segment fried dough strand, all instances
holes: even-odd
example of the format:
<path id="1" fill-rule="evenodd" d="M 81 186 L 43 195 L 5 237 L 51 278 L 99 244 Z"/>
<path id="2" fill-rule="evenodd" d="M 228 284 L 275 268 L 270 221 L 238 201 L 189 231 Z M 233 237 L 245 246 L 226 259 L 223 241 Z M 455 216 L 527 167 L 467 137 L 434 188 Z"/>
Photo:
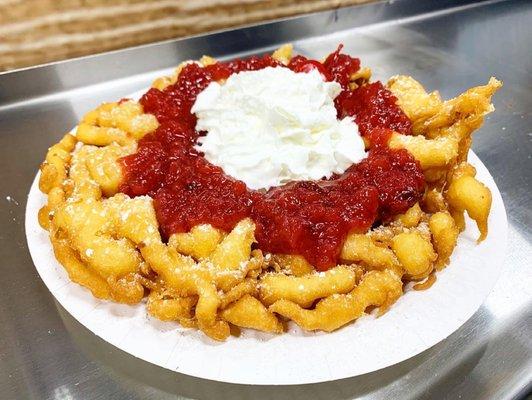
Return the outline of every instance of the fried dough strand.
<path id="1" fill-rule="evenodd" d="M 320 301 L 314 309 L 306 309 L 289 300 L 279 300 L 269 307 L 269 310 L 293 321 L 303 329 L 312 331 L 319 330 L 330 332 L 339 328 L 363 315 L 366 309 L 370 306 L 387 308 L 397 300 L 402 294 L 402 281 L 393 271 L 386 270 L 384 271 L 370 271 L 363 278 L 359 285 L 347 294 L 334 294 Z"/>

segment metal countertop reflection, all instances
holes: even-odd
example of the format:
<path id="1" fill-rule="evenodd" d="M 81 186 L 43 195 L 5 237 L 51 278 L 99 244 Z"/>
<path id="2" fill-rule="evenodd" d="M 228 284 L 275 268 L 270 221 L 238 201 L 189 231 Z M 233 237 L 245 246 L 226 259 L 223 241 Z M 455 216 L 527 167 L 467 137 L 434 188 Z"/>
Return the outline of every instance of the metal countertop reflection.
<path id="1" fill-rule="evenodd" d="M 532 259 L 532 215 L 531 211 L 532 171 L 532 2 L 522 1 L 490 1 L 486 2 L 398 0 L 342 9 L 204 36 L 165 42 L 23 70 L 0 74 L 0 261 L 3 285 L 0 295 L 0 399 L 164 399 L 177 398 L 280 399 L 509 399 L 525 397 L 532 383 L 532 281 L 529 269 Z M 183 60 L 199 58 L 203 53 L 223 58 L 266 52 L 285 42 L 293 42 L 297 52 L 319 59 L 344 42 L 346 52 L 360 57 L 365 65 L 371 66 L 378 80 L 398 73 L 412 75 L 430 90 L 439 89 L 443 97 L 452 97 L 468 87 L 484 83 L 493 75 L 504 81 L 504 87 L 495 97 L 496 112 L 488 117 L 480 132 L 476 134 L 473 149 L 493 174 L 505 201 L 509 222 L 509 247 L 501 278 L 481 309 L 461 328 L 444 341 L 417 356 L 392 367 L 358 377 L 319 384 L 292 386 L 250 386 L 219 383 L 190 377 L 145 363 L 107 344 L 70 317 L 53 298 L 39 278 L 28 253 L 24 230 L 25 196 L 47 148 L 69 130 L 84 113 L 103 101 L 116 99 L 150 85 L 151 81 Z"/>

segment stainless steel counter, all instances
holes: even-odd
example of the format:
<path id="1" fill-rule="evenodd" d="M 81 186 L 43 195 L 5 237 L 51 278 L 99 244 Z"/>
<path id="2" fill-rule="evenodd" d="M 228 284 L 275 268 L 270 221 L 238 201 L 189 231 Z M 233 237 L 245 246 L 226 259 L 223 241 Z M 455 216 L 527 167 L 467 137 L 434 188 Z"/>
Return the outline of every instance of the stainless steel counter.
<path id="1" fill-rule="evenodd" d="M 172 398 L 339 399 L 363 398 L 374 399 L 416 398 L 437 399 L 507 399 L 525 396 L 532 382 L 532 294 L 531 263 L 532 117 L 532 3 L 527 1 L 481 2 L 399 0 L 322 13 L 265 25 L 184 40 L 167 42 L 0 75 L 0 259 L 2 287 L 0 291 L 0 399 L 168 399 Z M 474 149 L 492 172 L 505 200 L 509 219 L 509 249 L 501 278 L 482 308 L 460 329 L 446 340 L 420 355 L 392 367 L 359 377 L 320 384 L 283 387 L 233 385 L 201 380 L 155 367 L 118 350 L 90 333 L 56 304 L 35 271 L 28 253 L 23 225 L 26 196 L 31 182 L 48 146 L 73 126 L 81 115 L 102 101 L 116 99 L 149 85 L 152 79 L 184 59 L 197 58 L 205 53 L 220 57 L 264 52 L 286 42 L 293 42 L 297 51 L 315 57 L 324 56 L 342 42 L 349 53 L 360 56 L 364 64 L 372 66 L 377 77 L 385 79 L 396 72 L 413 75 L 431 89 L 439 89 L 444 97 L 453 96 L 468 87 L 485 82 L 493 74 L 506 84 L 495 99 L 496 113 L 491 115 L 475 138 Z"/>

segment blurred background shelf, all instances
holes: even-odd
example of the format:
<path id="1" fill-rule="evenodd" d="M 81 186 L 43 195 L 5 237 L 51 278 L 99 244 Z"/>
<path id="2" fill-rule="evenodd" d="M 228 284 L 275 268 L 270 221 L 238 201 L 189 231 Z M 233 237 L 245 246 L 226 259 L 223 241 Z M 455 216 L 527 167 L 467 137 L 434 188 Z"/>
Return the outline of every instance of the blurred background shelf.
<path id="1" fill-rule="evenodd" d="M 0 71 L 29 66 L 174 38 L 253 23 L 369 2 L 373 0 L 108 0 L 0 0 Z"/>

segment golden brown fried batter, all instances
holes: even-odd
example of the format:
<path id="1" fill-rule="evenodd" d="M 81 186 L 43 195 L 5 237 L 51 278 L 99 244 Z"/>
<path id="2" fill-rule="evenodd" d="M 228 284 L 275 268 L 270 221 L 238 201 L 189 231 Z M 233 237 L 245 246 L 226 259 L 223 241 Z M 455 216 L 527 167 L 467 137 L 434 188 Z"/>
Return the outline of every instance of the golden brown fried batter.
<path id="1" fill-rule="evenodd" d="M 74 135 L 69 134 L 49 149 L 41 168 L 39 189 L 49 197 L 38 216 L 41 226 L 48 230 L 56 258 L 63 265 L 71 280 L 89 289 L 95 297 L 130 304 L 137 303 L 147 296 L 147 313 L 158 319 L 177 322 L 183 326 L 198 329 L 215 340 L 225 340 L 235 326 L 282 334 L 284 328 L 278 316 L 293 321 L 305 330 L 333 331 L 360 317 L 370 308 L 377 307 L 382 314 L 402 295 L 404 282 L 417 281 L 416 289 L 426 289 L 436 281 L 436 273 L 448 264 L 460 232 L 465 226 L 464 212 L 475 221 L 480 232 L 479 242 L 486 237 L 491 198 L 490 190 L 475 178 L 476 170 L 466 161 L 474 130 L 479 128 L 485 115 L 493 110 L 490 97 L 503 85 L 493 77 L 486 85 L 475 87 L 448 101 L 443 101 L 437 92 L 427 93 L 421 84 L 408 76 L 397 76 L 390 79 L 387 86 L 397 98 L 398 104 L 412 121 L 414 136 L 392 133 L 388 144 L 390 148 L 404 148 L 418 160 L 424 172 L 427 188 L 423 199 L 404 213 L 364 233 L 349 233 L 338 256 L 342 263 L 326 272 L 317 272 L 302 256 L 293 254 L 265 254 L 255 245 L 255 225 L 251 219 L 243 219 L 228 233 L 205 224 L 193 227 L 189 232 L 172 235 L 166 244 L 161 238 L 152 199 L 148 197 L 131 198 L 117 191 L 123 178 L 118 159 L 135 152 L 138 140 L 159 127 L 155 116 L 145 113 L 139 103 L 130 100 L 103 104 L 84 116 Z M 350 83 L 352 89 L 366 84 L 371 80 L 371 69 L 363 67 L 351 76 Z M 152 86 L 161 90 L 177 81 L 180 72 L 186 63 L 182 63 L 173 75 L 156 80 Z M 273 58 L 287 65 L 292 57 L 292 45 L 285 45 L 273 53 Z M 204 66 L 216 63 L 212 57 L 204 57 L 198 62 Z"/>

